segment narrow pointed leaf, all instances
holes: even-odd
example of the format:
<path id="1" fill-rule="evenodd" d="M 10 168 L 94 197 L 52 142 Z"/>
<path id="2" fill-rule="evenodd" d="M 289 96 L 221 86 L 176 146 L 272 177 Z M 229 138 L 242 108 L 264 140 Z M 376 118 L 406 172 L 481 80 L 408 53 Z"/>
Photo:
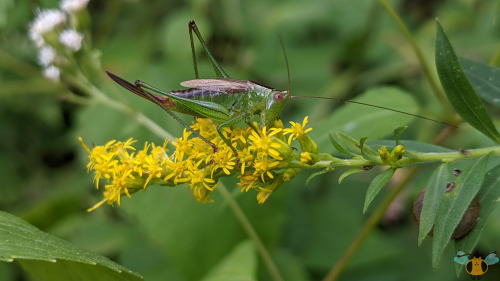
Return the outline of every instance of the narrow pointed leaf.
<path id="1" fill-rule="evenodd" d="M 433 267 L 436 268 L 446 246 L 450 241 L 451 236 L 462 218 L 469 205 L 478 192 L 483 183 L 484 178 L 489 157 L 487 154 L 476 161 L 466 170 L 462 170 L 462 173 L 455 179 L 456 187 L 451 191 L 446 193 L 438 210 L 434 227 L 433 246 Z"/>
<path id="2" fill-rule="evenodd" d="M 459 58 L 459 60 L 464 72 L 471 84 L 474 89 L 479 96 L 491 104 L 498 106 L 500 106 L 500 69 L 486 64 L 471 60 L 463 58 Z"/>
<path id="3" fill-rule="evenodd" d="M 400 143 L 400 138 L 403 133 L 408 127 L 409 126 L 402 126 L 400 127 L 399 127 L 394 130 L 394 134 L 396 145 L 399 145 Z"/>
<path id="4" fill-rule="evenodd" d="M 353 168 L 348 170 L 342 174 L 340 175 L 338 180 L 339 184 L 343 181 L 343 179 L 352 174 L 361 172 L 366 171 L 365 169 L 361 168 Z"/>
<path id="5" fill-rule="evenodd" d="M 431 230 L 434 224 L 436 215 L 443 198 L 445 194 L 446 188 L 446 184 L 452 180 L 451 171 L 452 169 L 449 164 L 441 164 L 433 173 L 430 178 L 427 184 L 422 208 L 420 216 L 419 231 L 418 244 L 419 246 L 427 235 Z"/>
<path id="6" fill-rule="evenodd" d="M 346 150 L 343 146 L 338 143 L 330 132 L 329 134 L 330 140 L 330 141 L 332 144 L 339 152 L 344 153 L 351 156 L 353 156 L 355 155 Z"/>
<path id="7" fill-rule="evenodd" d="M 331 172 L 335 169 L 330 168 L 326 168 L 326 169 L 316 172 L 310 175 L 306 180 L 305 185 L 307 186 L 311 180 L 320 175 L 330 172 Z"/>
<path id="8" fill-rule="evenodd" d="M 472 126 L 496 142 L 500 144 L 500 135 L 494 126 L 490 117 L 484 107 L 480 99 L 469 82 L 447 37 L 438 21 L 436 21 L 437 25 L 435 58 L 438 75 L 444 90 L 452 106 L 459 115 Z"/>
<path id="9" fill-rule="evenodd" d="M 498 205 L 498 198 L 500 198 L 500 165 L 497 165 L 486 173 L 483 185 L 478 193 L 478 197 L 481 208 L 479 216 L 475 226 L 470 233 L 463 238 L 455 242 L 455 251 L 461 250 L 468 253 L 472 252 L 478 242 L 483 229 L 487 222 L 489 217 L 493 211 Z M 457 275 L 465 267 L 461 266 L 456 268 L 457 270 Z"/>
<path id="10" fill-rule="evenodd" d="M 114 281 L 137 280 L 143 280 L 142 277 L 102 256 L 86 251 L 80 249 L 68 242 L 44 232 L 29 224 L 19 218 L 5 212 L 0 211 L 0 260 L 5 261 L 17 261 L 21 264 L 23 268 L 29 272 L 34 280 L 50 281 L 65 280 L 77 280 L 81 281 L 90 280 Z"/>
<path id="11" fill-rule="evenodd" d="M 390 168 L 378 175 L 373 179 L 368 188 L 365 199 L 364 207 L 363 209 L 363 213 L 365 213 L 370 204 L 376 196 L 388 182 L 392 177 L 393 176 L 396 169 L 394 168 Z"/>

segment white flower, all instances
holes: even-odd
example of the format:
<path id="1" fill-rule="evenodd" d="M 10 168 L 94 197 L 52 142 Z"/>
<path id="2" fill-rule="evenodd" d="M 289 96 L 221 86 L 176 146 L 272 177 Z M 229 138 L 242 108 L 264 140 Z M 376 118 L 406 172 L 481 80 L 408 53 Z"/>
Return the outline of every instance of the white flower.
<path id="1" fill-rule="evenodd" d="M 85 8 L 87 5 L 89 1 L 90 0 L 62 0 L 60 4 L 60 8 L 64 11 L 70 14 L 73 14 Z"/>
<path id="2" fill-rule="evenodd" d="M 55 82 L 58 82 L 60 77 L 60 69 L 52 65 L 50 66 L 49 66 L 43 70 L 43 75 L 47 78 Z"/>
<path id="3" fill-rule="evenodd" d="M 56 56 L 56 52 L 55 51 L 52 47 L 48 46 L 42 46 L 39 51 L 39 57 L 38 57 L 40 65 L 46 67 L 50 65 L 54 62 Z"/>
<path id="4" fill-rule="evenodd" d="M 29 26 L 29 36 L 34 43 L 40 48 L 44 43 L 42 35 L 52 30 L 57 26 L 64 24 L 66 21 L 66 15 L 62 11 L 55 9 L 48 9 L 50 10 L 37 11 L 37 16 Z"/>
<path id="5" fill-rule="evenodd" d="M 59 41 L 65 46 L 75 52 L 79 50 L 81 47 L 81 43 L 83 39 L 83 35 L 77 32 L 76 30 L 72 29 L 65 29 L 59 36 Z"/>

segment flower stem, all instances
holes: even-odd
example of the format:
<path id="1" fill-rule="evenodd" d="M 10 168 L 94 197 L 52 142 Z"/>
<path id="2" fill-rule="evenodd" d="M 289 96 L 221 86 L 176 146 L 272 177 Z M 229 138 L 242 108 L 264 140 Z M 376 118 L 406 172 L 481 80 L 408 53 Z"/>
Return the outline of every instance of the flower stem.
<path id="1" fill-rule="evenodd" d="M 156 123 L 143 114 L 124 104 L 114 100 L 110 98 L 94 85 L 88 81 L 84 75 L 80 73 L 76 77 L 67 77 L 71 83 L 78 87 L 82 91 L 93 97 L 97 101 L 107 106 L 116 110 L 132 116 L 141 124 L 163 139 L 173 140 L 175 138 Z"/>
<path id="2" fill-rule="evenodd" d="M 332 281 L 337 279 L 351 258 L 361 245 L 367 236 L 373 229 L 381 219 L 392 202 L 418 170 L 420 167 L 415 166 L 411 168 L 405 176 L 404 180 L 399 183 L 384 199 L 383 201 L 376 210 L 371 216 L 365 224 L 360 232 L 341 258 L 329 272 L 322 281 Z"/>
<path id="3" fill-rule="evenodd" d="M 219 183 L 219 187 L 217 188 L 228 202 L 233 212 L 243 228 L 247 234 L 252 240 L 255 244 L 260 254 L 265 265 L 268 269 L 271 275 L 275 281 L 284 281 L 277 267 L 274 263 L 268 251 L 247 217 L 243 211 L 231 195 L 225 186 L 221 183 Z"/>
<path id="4" fill-rule="evenodd" d="M 417 56 L 422 66 L 425 75 L 433 91 L 440 102 L 442 106 L 446 111 L 448 116 L 452 116 L 453 114 L 451 107 L 439 85 L 432 74 L 430 68 L 427 63 L 420 49 L 405 24 L 391 6 L 386 0 L 379 0 L 379 2 L 394 20 L 401 30 Z"/>

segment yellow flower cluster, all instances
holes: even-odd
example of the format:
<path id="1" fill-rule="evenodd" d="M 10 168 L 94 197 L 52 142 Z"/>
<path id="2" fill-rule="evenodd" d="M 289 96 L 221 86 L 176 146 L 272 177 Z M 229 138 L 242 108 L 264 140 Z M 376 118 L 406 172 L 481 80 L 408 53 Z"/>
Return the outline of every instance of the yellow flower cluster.
<path id="1" fill-rule="evenodd" d="M 217 131 L 218 124 L 209 119 L 196 119 L 191 128 L 205 138 L 217 146 L 217 150 L 185 128 L 182 138 L 177 138 L 171 143 L 176 150 L 169 156 L 166 142 L 161 146 L 157 146 L 153 143 L 146 143 L 143 149 L 138 151 L 132 146 L 136 141 L 130 139 L 124 142 L 111 141 L 103 146 L 96 146 L 91 150 L 80 140 L 83 146 L 89 153 L 89 163 L 87 167 L 89 171 L 93 170 L 95 174 L 94 181 L 98 190 L 101 178 L 105 180 L 104 191 L 104 199 L 88 210 L 94 210 L 106 202 L 112 206 L 115 202 L 119 205 L 121 196 L 125 195 L 129 197 L 135 192 L 154 184 L 174 186 L 187 182 L 198 202 L 210 202 L 209 195 L 217 186 L 219 177 L 235 175 L 239 173 L 239 186 L 242 192 L 254 189 L 258 191 L 257 199 L 260 204 L 265 203 L 272 192 L 284 181 L 288 181 L 296 174 L 291 171 L 280 172 L 286 165 L 279 166 L 285 161 L 302 158 L 289 145 L 292 138 L 301 140 L 310 129 L 305 129 L 307 116 L 302 125 L 292 122 L 292 128 L 284 130 L 281 121 L 276 121 L 273 127 L 257 129 L 257 123 L 245 128 L 235 127 L 229 127 L 223 128 L 223 135 L 237 151 L 241 166 L 237 166 L 237 158 L 230 147 L 220 137 Z M 286 137 L 289 133 L 290 137 L 287 144 Z"/>

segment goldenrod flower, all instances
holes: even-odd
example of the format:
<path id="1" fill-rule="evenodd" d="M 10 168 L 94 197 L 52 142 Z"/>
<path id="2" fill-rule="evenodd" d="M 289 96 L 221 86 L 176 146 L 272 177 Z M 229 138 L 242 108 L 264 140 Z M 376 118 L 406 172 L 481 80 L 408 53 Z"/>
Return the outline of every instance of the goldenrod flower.
<path id="1" fill-rule="evenodd" d="M 152 184 L 174 186 L 187 183 L 198 202 L 212 202 L 209 198 L 211 193 L 217 186 L 220 177 L 229 176 L 240 173 L 238 185 L 242 192 L 252 189 L 259 191 L 258 196 L 258 203 L 264 203 L 273 191 L 285 180 L 290 180 L 298 172 L 293 169 L 288 169 L 284 174 L 280 169 L 280 163 L 297 159 L 311 158 L 310 152 L 303 153 L 301 158 L 287 143 L 283 131 L 292 129 L 294 137 L 311 130 L 303 128 L 307 122 L 307 117 L 303 123 L 302 129 L 293 128 L 296 123 L 292 123 L 292 128 L 284 129 L 281 122 L 275 122 L 277 127 L 259 128 L 257 124 L 243 128 L 235 127 L 223 127 L 223 135 L 237 151 L 242 167 L 237 167 L 234 152 L 220 136 L 217 131 L 218 124 L 208 119 L 197 118 L 191 128 L 217 146 L 215 153 L 212 146 L 185 129 L 182 136 L 171 143 L 175 149 L 171 155 L 166 147 L 167 142 L 162 146 L 157 146 L 153 143 L 145 143 L 143 149 L 136 151 L 132 145 L 136 142 L 132 139 L 122 142 L 113 140 L 102 146 L 96 146 L 92 149 L 88 148 L 80 138 L 83 146 L 89 153 L 89 163 L 87 167 L 95 172 L 94 181 L 99 189 L 100 179 L 104 178 L 106 182 L 104 186 L 104 199 L 88 210 L 93 210 L 104 203 L 121 205 L 121 196 L 129 196 L 141 189 L 145 189 Z"/>
<path id="2" fill-rule="evenodd" d="M 298 139 L 300 138 L 309 132 L 312 131 L 312 128 L 305 129 L 305 127 L 308 121 L 308 116 L 306 116 L 303 121 L 302 124 L 290 121 L 291 126 L 293 127 L 285 129 L 282 131 L 286 134 L 290 134 L 289 138 L 288 139 L 288 144 L 290 145 L 292 140 Z"/>
<path id="3" fill-rule="evenodd" d="M 272 136 L 280 132 L 282 129 L 277 129 L 273 130 L 269 133 L 267 133 L 267 128 L 265 127 L 258 133 L 252 130 L 252 135 L 248 136 L 252 143 L 248 148 L 257 152 L 261 157 L 270 156 L 277 160 L 283 160 L 279 153 L 276 149 L 280 149 L 281 145 L 273 140 Z"/>

